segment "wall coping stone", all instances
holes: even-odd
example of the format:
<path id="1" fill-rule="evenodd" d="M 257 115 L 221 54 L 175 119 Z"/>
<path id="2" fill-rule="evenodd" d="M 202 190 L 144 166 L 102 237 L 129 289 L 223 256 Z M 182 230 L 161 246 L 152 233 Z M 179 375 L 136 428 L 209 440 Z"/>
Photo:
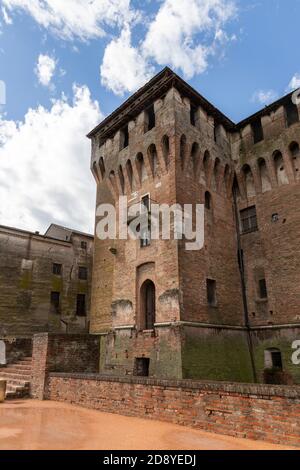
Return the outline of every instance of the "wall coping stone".
<path id="1" fill-rule="evenodd" d="M 173 388 L 199 390 L 215 392 L 220 392 L 243 395 L 252 395 L 260 398 L 267 399 L 272 397 L 299 398 L 300 400 L 300 386 L 290 386 L 259 384 L 248 384 L 233 382 L 215 382 L 188 380 L 173 380 L 150 378 L 131 376 L 122 377 L 118 376 L 106 376 L 101 374 L 73 373 L 58 373 L 52 372 L 49 374 L 49 378 L 56 377 L 64 379 L 87 380 L 107 382 L 112 382 L 153 386 L 158 386 L 168 388 Z"/>

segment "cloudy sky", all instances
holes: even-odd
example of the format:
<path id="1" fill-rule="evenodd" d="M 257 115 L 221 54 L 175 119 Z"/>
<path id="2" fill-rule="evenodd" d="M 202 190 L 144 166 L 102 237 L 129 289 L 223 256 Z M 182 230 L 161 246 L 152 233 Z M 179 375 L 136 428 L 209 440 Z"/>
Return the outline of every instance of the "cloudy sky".
<path id="1" fill-rule="evenodd" d="M 25 229 L 44 231 L 51 221 L 93 233 L 95 185 L 89 171 L 90 145 L 85 136 L 103 117 L 108 115 L 133 92 L 166 65 L 170 66 L 234 121 L 238 121 L 281 96 L 291 89 L 300 87 L 300 59 L 299 34 L 300 0 L 40 0 L 0 0 L 0 80 L 6 84 L 6 103 L 0 90 L 0 224 L 20 227 Z"/>

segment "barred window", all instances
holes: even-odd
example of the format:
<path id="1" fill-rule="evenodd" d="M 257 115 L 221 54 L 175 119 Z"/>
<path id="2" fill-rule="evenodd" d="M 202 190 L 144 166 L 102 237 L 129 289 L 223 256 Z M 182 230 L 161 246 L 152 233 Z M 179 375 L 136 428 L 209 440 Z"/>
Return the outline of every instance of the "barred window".
<path id="1" fill-rule="evenodd" d="M 248 208 L 241 211 L 240 210 L 240 215 L 241 223 L 242 233 L 247 233 L 251 232 L 256 231 L 258 230 L 257 219 L 256 208 L 257 207 L 253 206 Z"/>

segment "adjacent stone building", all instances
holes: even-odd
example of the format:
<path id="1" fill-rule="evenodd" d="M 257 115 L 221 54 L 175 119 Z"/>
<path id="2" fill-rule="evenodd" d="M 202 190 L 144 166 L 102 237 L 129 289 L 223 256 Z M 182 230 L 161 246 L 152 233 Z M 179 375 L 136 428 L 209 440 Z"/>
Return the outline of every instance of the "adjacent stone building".
<path id="1" fill-rule="evenodd" d="M 151 240 L 151 233 L 144 234 L 143 240 L 95 240 L 90 323 L 90 333 L 101 336 L 100 371 L 106 374 L 130 374 L 169 378 L 194 378 L 233 381 L 263 381 L 300 382 L 300 367 L 292 363 L 292 342 L 300 337 L 300 152 L 300 106 L 293 103 L 291 94 L 283 98 L 242 122 L 235 124 L 167 67 L 135 94 L 88 135 L 92 143 L 92 157 L 91 168 L 97 184 L 97 203 L 113 203 L 118 213 L 118 196 L 127 195 L 130 205 L 140 201 L 151 210 L 151 203 L 205 204 L 205 245 L 201 251 L 186 251 L 185 240 Z"/>
<path id="2" fill-rule="evenodd" d="M 52 224 L 44 235 L 8 227 L 0 226 L 0 338 L 13 337 L 19 338 L 29 336 L 39 332 L 55 332 L 74 333 L 87 332 L 89 327 L 90 291 L 94 240 L 93 236 L 60 226 Z"/>

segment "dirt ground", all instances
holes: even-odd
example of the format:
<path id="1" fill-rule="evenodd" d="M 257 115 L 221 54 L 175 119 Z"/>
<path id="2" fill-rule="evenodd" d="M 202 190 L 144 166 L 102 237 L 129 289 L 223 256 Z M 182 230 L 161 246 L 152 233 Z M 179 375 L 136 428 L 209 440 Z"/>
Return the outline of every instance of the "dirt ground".
<path id="1" fill-rule="evenodd" d="M 236 438 L 209 433 L 185 427 L 162 422 L 128 417 L 86 409 L 71 405 L 47 401 L 23 400 L 16 400 L 0 404 L 0 450 L 71 450 L 75 449 L 104 450 L 242 450 L 289 449 L 289 447 L 278 446 L 262 442 Z"/>

